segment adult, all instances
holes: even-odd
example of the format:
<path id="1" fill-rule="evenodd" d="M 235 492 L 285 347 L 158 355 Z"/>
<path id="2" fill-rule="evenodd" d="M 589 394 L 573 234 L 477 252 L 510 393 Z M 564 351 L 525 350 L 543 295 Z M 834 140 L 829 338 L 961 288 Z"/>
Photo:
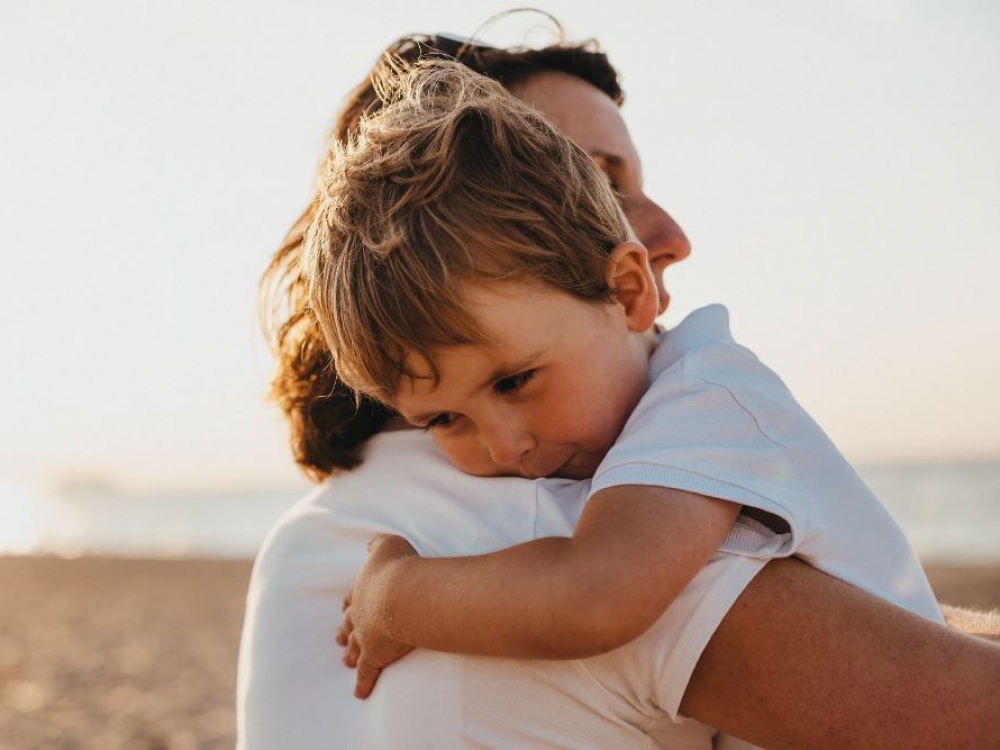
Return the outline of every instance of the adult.
<path id="1" fill-rule="evenodd" d="M 563 662 L 521 662 L 416 652 L 385 673 L 372 699 L 362 704 L 350 697 L 354 674 L 342 666 L 333 640 L 341 600 L 373 534 L 389 530 L 409 537 L 422 554 L 474 554 L 542 536 L 570 533 L 586 496 L 586 483 L 469 478 L 449 466 L 422 432 L 392 431 L 391 414 L 367 402 L 355 414 L 353 396 L 340 388 L 307 307 L 295 260 L 311 207 L 296 224 L 268 272 L 270 298 L 285 305 L 275 341 L 282 362 L 275 392 L 292 421 L 296 459 L 316 477 L 358 465 L 364 445 L 364 463 L 327 481 L 283 519 L 264 547 L 254 571 L 240 659 L 240 747 L 649 747 L 711 747 L 715 726 L 768 747 L 933 747 L 982 744 L 1000 731 L 1000 714 L 991 702 L 1000 682 L 1000 648 L 941 628 L 825 576 L 801 563 L 718 554 L 650 631 L 629 645 L 594 659 Z M 657 272 L 689 255 L 689 244 L 675 222 L 643 193 L 638 156 L 618 112 L 622 94 L 606 58 L 589 46 L 558 46 L 528 51 L 497 50 L 423 37 L 403 40 L 390 49 L 405 59 L 436 48 L 499 80 L 547 115 L 601 163 L 620 192 L 627 215 L 651 254 Z M 379 105 L 367 82 L 353 93 L 333 135 L 345 138 L 362 112 Z M 739 745 L 732 737 L 718 737 L 717 745 Z"/>

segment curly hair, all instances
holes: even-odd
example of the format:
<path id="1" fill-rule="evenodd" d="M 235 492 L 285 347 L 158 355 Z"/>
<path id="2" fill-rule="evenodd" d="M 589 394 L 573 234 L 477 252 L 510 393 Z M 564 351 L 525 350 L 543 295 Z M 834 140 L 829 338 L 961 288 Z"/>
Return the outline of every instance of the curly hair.
<path id="1" fill-rule="evenodd" d="M 362 447 L 369 438 L 383 429 L 394 413 L 385 406 L 370 398 L 360 397 L 339 378 L 325 340 L 308 300 L 308 284 L 301 272 L 301 259 L 304 235 L 315 215 L 320 195 L 319 191 L 290 229 L 263 274 L 259 291 L 259 308 L 265 336 L 278 362 L 269 393 L 289 421 L 293 459 L 310 478 L 318 480 L 360 464 Z M 356 132 L 362 116 L 376 113 L 385 103 L 374 82 L 383 78 L 388 66 L 412 63 L 424 57 L 452 58 L 509 88 L 541 71 L 565 72 L 592 84 L 620 106 L 624 99 L 616 71 L 594 40 L 569 45 L 561 40 L 542 48 L 496 48 L 443 36 L 407 35 L 390 44 L 375 64 L 369 77 L 350 92 L 333 126 L 330 142 L 345 142 Z"/>

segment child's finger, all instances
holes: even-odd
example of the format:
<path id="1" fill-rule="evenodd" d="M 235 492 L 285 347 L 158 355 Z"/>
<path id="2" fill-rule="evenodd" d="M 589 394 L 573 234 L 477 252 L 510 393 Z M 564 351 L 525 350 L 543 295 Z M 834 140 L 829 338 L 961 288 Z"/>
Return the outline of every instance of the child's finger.
<path id="1" fill-rule="evenodd" d="M 358 666 L 356 683 L 355 696 L 360 699 L 366 699 L 371 693 L 377 681 L 382 670 L 366 661 L 362 661 Z"/>
<path id="2" fill-rule="evenodd" d="M 347 649 L 344 656 L 344 662 L 346 666 L 353 668 L 357 666 L 360 658 L 360 647 L 356 638 L 352 636 L 348 638 Z"/>
<path id="3" fill-rule="evenodd" d="M 345 615 L 344 619 L 338 629 L 336 640 L 339 645 L 346 646 L 349 638 L 354 629 L 354 624 L 352 619 L 349 615 Z"/>

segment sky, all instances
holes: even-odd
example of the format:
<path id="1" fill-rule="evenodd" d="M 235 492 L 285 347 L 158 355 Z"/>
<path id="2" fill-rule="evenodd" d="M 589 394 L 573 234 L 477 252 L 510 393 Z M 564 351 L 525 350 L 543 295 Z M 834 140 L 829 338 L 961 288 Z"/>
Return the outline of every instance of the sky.
<path id="1" fill-rule="evenodd" d="M 469 35 L 508 3 L 455 1 L 420 4 L 391 0 L 355 7 L 329 0 L 187 2 L 40 0 L 0 4 L 0 412 L 0 485 L 33 485 L 94 476 L 137 491 L 286 488 L 303 482 L 291 462 L 284 423 L 265 395 L 272 362 L 259 330 L 255 306 L 256 280 L 290 224 L 307 202 L 334 112 L 386 43 L 406 32 L 429 31 Z M 627 99 L 623 112 L 644 161 L 647 189 L 683 225 L 695 248 L 690 260 L 667 271 L 673 301 L 663 323 L 674 325 L 693 309 L 715 301 L 730 306 L 735 336 L 775 369 L 851 460 L 859 464 L 1000 459 L 1000 103 L 1000 4 L 973 0 L 794 0 L 580 3 L 562 0 L 541 6 L 561 19 L 571 38 L 597 37 L 621 72 Z M 543 38 L 522 20 L 494 25 L 484 36 L 496 44 Z"/>

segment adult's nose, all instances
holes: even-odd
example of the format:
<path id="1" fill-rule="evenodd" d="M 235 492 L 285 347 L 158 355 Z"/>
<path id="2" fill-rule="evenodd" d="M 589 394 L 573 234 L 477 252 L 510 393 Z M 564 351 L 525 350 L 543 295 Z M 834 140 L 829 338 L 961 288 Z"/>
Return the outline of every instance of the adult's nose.
<path id="1" fill-rule="evenodd" d="M 659 274 L 668 266 L 686 259 L 691 254 L 691 244 L 682 229 L 668 212 L 650 198 L 643 196 L 644 200 L 633 209 L 632 224 L 637 236 L 647 249 L 652 267 Z"/>

